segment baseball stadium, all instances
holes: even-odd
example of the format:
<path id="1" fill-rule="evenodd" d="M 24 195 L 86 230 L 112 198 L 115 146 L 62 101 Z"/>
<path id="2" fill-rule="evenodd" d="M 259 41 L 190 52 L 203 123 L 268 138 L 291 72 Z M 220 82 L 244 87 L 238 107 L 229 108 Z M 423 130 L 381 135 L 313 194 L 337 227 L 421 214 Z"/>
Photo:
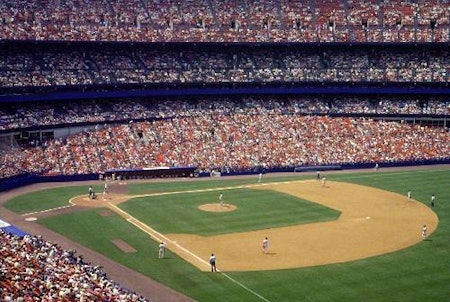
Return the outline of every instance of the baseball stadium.
<path id="1" fill-rule="evenodd" d="M 447 301 L 450 294 L 450 184 L 450 3 L 442 0 L 386 1 L 381 0 L 231 1 L 207 0 L 175 1 L 24 0 L 0 2 L 2 25 L 0 33 L 0 301 L 140 301 L 264 301 Z"/>

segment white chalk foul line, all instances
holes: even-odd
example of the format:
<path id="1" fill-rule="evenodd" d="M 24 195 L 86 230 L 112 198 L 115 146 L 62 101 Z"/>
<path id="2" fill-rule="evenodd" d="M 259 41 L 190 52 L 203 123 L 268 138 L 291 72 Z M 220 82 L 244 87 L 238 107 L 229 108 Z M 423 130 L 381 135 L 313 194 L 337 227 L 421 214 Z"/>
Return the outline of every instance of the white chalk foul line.
<path id="1" fill-rule="evenodd" d="M 79 198 L 84 196 L 86 195 L 78 195 L 80 196 L 75 196 L 69 199 L 69 205 L 65 206 L 58 207 L 44 210 L 41 211 L 31 212 L 24 214 L 20 215 L 23 216 L 35 215 L 37 214 L 49 212 L 58 210 L 71 207 L 76 205 L 73 201 L 74 199 Z"/>
<path id="2" fill-rule="evenodd" d="M 236 280 L 231 277 L 225 273 L 221 272 L 221 274 L 231 281 L 238 285 L 249 292 L 256 296 L 262 300 L 267 302 L 271 302 L 269 300 L 252 290 Z"/>
<path id="3" fill-rule="evenodd" d="M 284 184 L 288 184 L 298 182 L 302 182 L 309 181 L 311 180 L 291 180 L 293 181 L 288 181 L 269 183 L 263 183 L 235 186 L 216 188 L 203 189 L 191 190 L 179 191 L 165 192 L 146 194 L 134 195 L 130 196 L 130 199 L 133 198 L 149 197 L 154 196 L 159 196 L 170 195 L 188 193 L 194 193 L 209 192 L 225 190 L 229 190 L 247 188 L 264 186 L 273 185 Z"/>
<path id="4" fill-rule="evenodd" d="M 48 209 L 40 211 L 26 213 L 21 215 L 22 216 L 27 216 L 39 214 L 49 212 L 63 209 L 68 208 L 74 206 L 73 204 L 65 206 L 64 206 Z"/>
<path id="5" fill-rule="evenodd" d="M 235 186 L 219 188 L 203 189 L 194 190 L 180 191 L 170 192 L 166 192 L 147 194 L 136 195 L 130 196 L 130 199 L 135 198 L 147 197 L 156 196 L 170 195 L 188 193 L 195 193 L 212 191 L 229 190 L 243 188 L 247 188 L 257 186 L 264 186 L 272 183 L 266 183 L 264 184 L 257 184 L 249 185 Z M 83 197 L 85 195 L 81 195 L 73 197 L 69 200 L 70 205 L 53 208 L 40 211 L 25 213 L 20 216 L 26 216 L 49 212 L 71 207 L 77 205 L 72 201 L 77 198 Z M 111 206 L 113 204 L 109 203 Z M 115 207 L 119 210 L 119 208 Z"/>
<path id="6" fill-rule="evenodd" d="M 209 262 L 203 259 L 189 250 L 179 244 L 179 243 L 172 240 L 157 231 L 139 220 L 135 218 L 112 203 L 108 202 L 109 206 L 113 208 L 117 211 L 121 213 L 126 217 L 127 217 L 127 221 L 134 225 L 141 230 L 149 235 L 155 240 L 159 242 L 164 241 L 170 243 L 189 255 L 201 263 L 209 267 Z M 246 286 L 240 282 L 234 279 L 227 274 L 223 272 L 221 272 L 218 268 L 217 272 L 221 273 L 224 276 L 231 281 L 262 300 L 267 302 L 271 302 L 261 295 Z"/>
<path id="7" fill-rule="evenodd" d="M 152 237 L 155 241 L 164 241 L 169 242 L 194 258 L 201 263 L 209 266 L 209 263 L 197 255 L 193 253 L 176 242 L 175 242 L 132 216 L 126 212 L 109 202 L 108 205 L 124 215 L 127 219 L 127 221 L 134 225 Z M 219 188 L 203 189 L 182 191 L 168 192 L 156 193 L 130 196 L 133 198 L 157 196 L 190 193 L 209 192 L 213 191 L 228 190 L 263 186 L 277 184 L 283 184 L 295 182 L 299 182 L 299 180 L 294 180 L 292 181 L 270 183 L 261 183 L 238 186 L 234 186 Z M 234 279 L 225 273 L 217 270 L 219 272 L 224 276 L 231 281 L 262 300 L 268 302 L 270 301 L 238 281 Z M 70 205 L 34 212 L 24 214 L 21 216 L 26 216 L 58 210 L 74 206 L 73 199 L 80 197 L 79 195 L 69 200 Z"/>

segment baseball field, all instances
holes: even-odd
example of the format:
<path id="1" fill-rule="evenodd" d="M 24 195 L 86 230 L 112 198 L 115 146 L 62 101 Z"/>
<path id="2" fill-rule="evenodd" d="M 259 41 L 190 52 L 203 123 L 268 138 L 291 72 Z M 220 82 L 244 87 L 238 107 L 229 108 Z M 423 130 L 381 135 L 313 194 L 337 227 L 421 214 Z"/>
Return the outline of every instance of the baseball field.
<path id="1" fill-rule="evenodd" d="M 32 220 L 80 244 L 198 301 L 447 301 L 450 294 L 450 169 L 446 166 L 394 170 L 364 171 L 343 173 L 326 172 L 327 183 L 316 180 L 314 174 L 265 175 L 260 183 L 257 176 L 229 178 L 195 179 L 174 179 L 162 181 L 110 181 L 105 199 L 101 193 L 93 200 L 87 198 L 87 184 L 57 187 L 20 195 L 9 200 L 4 206 L 25 219 Z M 211 274 L 208 259 L 212 252 L 216 255 L 218 272 Z M 162 241 L 168 246 L 163 260 L 158 258 L 158 245 Z M 260 245 L 266 236 L 270 241 L 269 250 L 265 254 Z M 103 182 L 91 182 L 96 193 L 103 191 Z M 429 206 L 432 193 L 437 197 L 435 207 Z M 427 238 L 422 238 L 422 229 L 425 224 L 428 230 Z M 223 206 L 219 202 L 219 194 L 223 193 Z M 413 198 L 406 197 L 409 189 Z"/>

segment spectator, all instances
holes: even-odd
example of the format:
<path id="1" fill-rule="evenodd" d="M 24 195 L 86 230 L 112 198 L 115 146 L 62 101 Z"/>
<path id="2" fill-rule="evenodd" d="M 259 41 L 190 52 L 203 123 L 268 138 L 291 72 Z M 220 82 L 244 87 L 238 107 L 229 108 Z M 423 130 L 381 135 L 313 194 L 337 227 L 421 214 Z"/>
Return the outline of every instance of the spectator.
<path id="1" fill-rule="evenodd" d="M 93 173 L 113 168 L 126 169 L 138 167 L 165 166 L 196 166 L 203 171 L 246 170 L 261 166 L 269 168 L 305 165 L 426 160 L 448 159 L 449 133 L 443 128 L 433 128 L 394 122 L 386 122 L 373 120 L 307 115 L 313 109 L 322 112 L 376 112 L 385 108 L 394 108 L 390 102 L 366 103 L 349 100 L 341 102 L 311 102 L 310 110 L 303 107 L 309 102 L 283 101 L 265 101 L 248 98 L 243 102 L 228 101 L 197 103 L 195 107 L 186 102 L 174 103 L 162 118 L 143 122 L 127 123 L 90 130 L 62 139 L 51 140 L 40 146 L 27 148 L 15 155 L 18 159 L 15 165 L 23 171 L 60 175 Z M 399 111 L 412 108 L 401 105 Z M 173 104 L 161 102 L 160 106 Z"/>
<path id="2" fill-rule="evenodd" d="M 75 251 L 64 250 L 57 245 L 47 241 L 38 236 L 27 235 L 23 238 L 0 231 L 0 253 L 2 260 L 0 267 L 1 276 L 0 281 L 1 288 L 0 297 L 1 301 L 25 301 L 38 299 L 42 300 L 77 301 L 112 300 L 144 302 L 148 300 L 122 287 L 107 277 L 100 267 L 86 263 L 81 256 L 76 256 Z"/>

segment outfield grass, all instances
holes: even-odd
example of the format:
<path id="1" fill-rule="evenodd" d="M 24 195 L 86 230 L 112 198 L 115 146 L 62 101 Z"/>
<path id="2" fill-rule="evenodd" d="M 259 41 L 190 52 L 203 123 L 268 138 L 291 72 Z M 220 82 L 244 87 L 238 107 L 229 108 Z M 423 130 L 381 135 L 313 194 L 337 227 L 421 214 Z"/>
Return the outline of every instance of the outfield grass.
<path id="1" fill-rule="evenodd" d="M 102 209 L 93 209 L 61 216 L 52 217 L 39 221 L 44 225 L 109 257 L 149 276 L 199 301 L 421 301 L 448 301 L 450 294 L 450 169 L 390 172 L 342 174 L 329 174 L 326 179 L 355 183 L 379 188 L 405 195 L 408 190 L 412 190 L 414 198 L 428 205 L 432 193 L 436 194 L 437 200 L 435 210 L 439 218 L 438 228 L 427 240 L 409 248 L 386 255 L 346 263 L 298 269 L 252 272 L 231 272 L 226 275 L 201 272 L 168 250 L 166 260 L 157 260 L 157 243 L 149 240 L 148 236 L 117 215 L 107 216 L 98 215 Z M 174 223 L 180 213 L 170 213 L 169 217 L 157 211 L 163 203 L 175 208 L 177 203 L 182 202 L 193 210 L 196 205 L 191 193 L 167 195 L 165 199 L 139 199 L 123 204 L 122 208 L 156 228 L 161 231 L 187 229 L 186 225 Z M 161 184 L 138 184 L 129 187 L 132 194 L 164 191 L 177 191 L 234 186 L 255 182 L 255 179 L 229 180 L 224 179 L 218 180 Z M 232 190 L 224 190 L 226 199 L 246 195 L 242 200 L 252 200 L 252 195 L 259 200 L 266 198 L 256 190 L 242 189 Z M 122 239 L 138 250 L 136 253 L 124 254 L 111 243 L 111 239 Z M 228 228 L 235 230 L 239 226 L 230 219 L 215 229 L 206 229 L 205 234 L 223 232 Z M 311 206 L 307 201 L 292 200 L 287 196 L 276 196 L 299 208 Z M 195 193 L 205 201 L 217 201 L 217 192 Z M 33 192 L 27 197 L 36 201 L 46 192 Z M 71 190 L 77 196 L 79 188 L 65 188 L 67 195 Z M 265 220 L 266 204 L 259 209 Z M 323 217 L 330 219 L 328 209 L 324 209 Z M 227 276 L 243 285 L 254 293 L 231 281 Z M 295 223 L 297 218 L 291 216 L 288 223 Z M 201 228 L 203 222 L 197 224 L 192 230 Z M 21 211 L 31 212 L 25 208 L 22 203 Z M 144 214 L 147 205 L 152 208 Z M 277 181 L 268 177 L 265 181 Z M 272 220 L 270 224 L 281 223 Z M 22 200 L 26 200 L 27 196 L 21 196 Z"/>

